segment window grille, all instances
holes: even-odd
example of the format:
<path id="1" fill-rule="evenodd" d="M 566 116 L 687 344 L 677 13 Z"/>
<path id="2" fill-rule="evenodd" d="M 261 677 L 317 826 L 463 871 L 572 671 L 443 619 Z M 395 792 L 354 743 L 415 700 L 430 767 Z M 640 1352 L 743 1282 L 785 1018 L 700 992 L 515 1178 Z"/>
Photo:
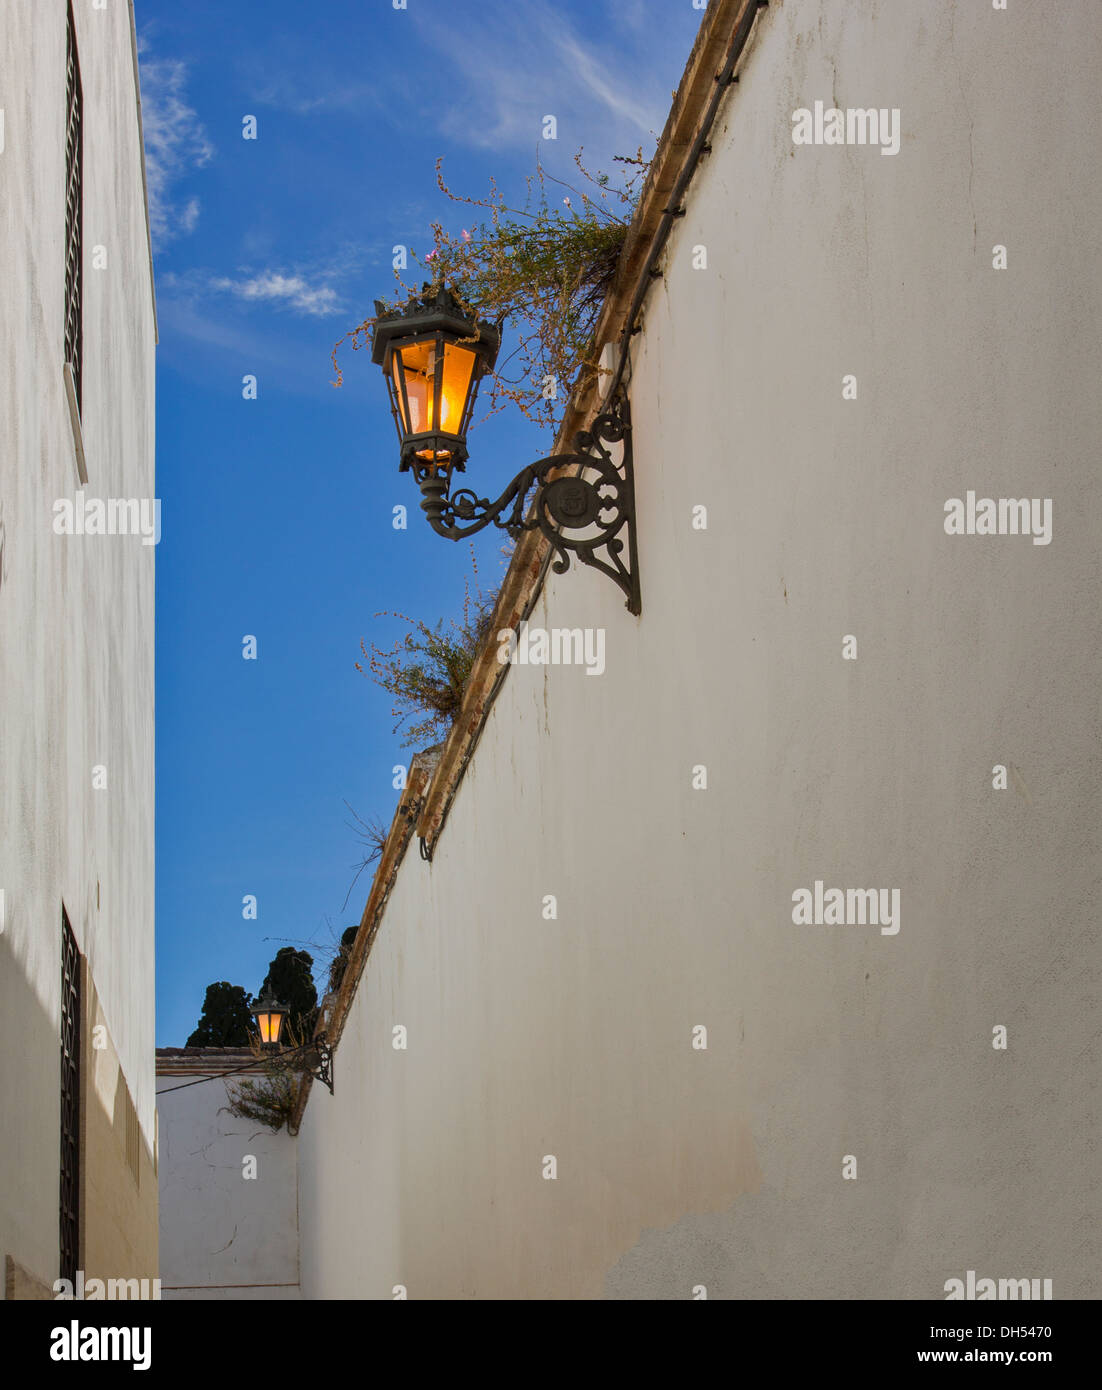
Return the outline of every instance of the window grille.
<path id="1" fill-rule="evenodd" d="M 83 352 L 82 315 L 82 231 L 83 98 L 71 0 L 69 0 L 67 15 L 66 117 L 65 140 L 66 174 L 65 217 L 65 315 L 64 340 L 65 360 L 72 372 L 78 410 L 82 410 L 82 356 Z"/>
<path id="2" fill-rule="evenodd" d="M 60 1277 L 75 1281 L 79 1257 L 80 1176 L 81 984 L 81 957 L 67 915 L 62 909 L 62 960 L 60 1037 L 61 1055 L 60 1114 Z"/>

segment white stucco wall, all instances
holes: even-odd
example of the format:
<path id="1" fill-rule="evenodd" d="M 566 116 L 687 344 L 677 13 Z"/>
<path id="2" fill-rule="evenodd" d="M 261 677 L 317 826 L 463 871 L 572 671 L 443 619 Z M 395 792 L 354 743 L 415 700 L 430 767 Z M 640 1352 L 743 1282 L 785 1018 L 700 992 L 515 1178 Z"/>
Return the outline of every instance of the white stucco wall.
<path id="1" fill-rule="evenodd" d="M 776 0 L 762 13 L 738 84 L 722 111 L 635 341 L 632 381 L 643 615 L 633 620 L 609 582 L 588 570 L 551 578 L 532 624 L 606 629 L 607 670 L 515 667 L 497 699 L 430 866 L 412 850 L 402 866 L 336 1058 L 336 1095 L 314 1088 L 299 1139 L 305 1297 L 422 1298 L 688 1298 L 699 1284 L 714 1298 L 939 1298 L 954 1275 L 1051 1277 L 1056 1299 L 1100 1294 L 1089 1246 L 1091 973 L 1099 859 L 1099 491 L 1102 154 L 1097 141 L 1102 8 L 1088 0 L 1009 6 Z M 791 113 L 814 103 L 901 108 L 901 152 L 793 146 Z M 1053 541 L 944 534 L 944 503 L 966 493 L 1053 499 Z M 901 930 L 792 924 L 792 893 L 819 878 L 830 886 L 899 888 Z M 992 789 L 993 765 L 1010 767 L 1009 790 Z M 557 895 L 558 920 L 542 920 L 543 895 Z M 1008 247 L 1008 270 L 992 270 L 993 245 Z M 708 530 L 691 528 L 695 504 L 708 506 Z M 391 1048 L 395 1024 L 408 1028 L 408 1051 Z M 857 661 L 842 660 L 843 636 L 857 636 Z M 842 399 L 845 373 L 858 376 L 857 400 Z M 707 1051 L 690 1046 L 696 1024 L 708 1027 Z M 707 765 L 707 791 L 691 787 L 696 764 Z M 996 1025 L 1008 1028 L 1008 1050 L 991 1048 Z"/>
<path id="2" fill-rule="evenodd" d="M 160 1273 L 163 1299 L 296 1299 L 299 1295 L 296 1141 L 283 1130 L 275 1134 L 260 1126 L 235 1119 L 225 1108 L 232 1081 L 219 1079 L 184 1087 L 185 1076 L 158 1076 L 160 1128 Z"/>
<path id="3" fill-rule="evenodd" d="M 0 28 L 0 104 L 4 109 L 4 149 L 0 156 L 0 536 L 0 882 L 6 907 L 0 945 L 0 1007 L 7 1043 L 0 1051 L 0 1173 L 0 1247 L 45 1280 L 56 1277 L 58 1233 L 60 923 L 63 901 L 95 982 L 98 1000 L 150 1149 L 154 1146 L 153 1010 L 154 548 L 131 536 L 60 537 L 53 532 L 54 503 L 79 491 L 73 436 L 63 385 L 66 0 L 3 0 Z M 115 3 L 100 11 L 83 2 L 74 5 L 84 96 L 84 435 L 91 497 L 151 499 L 154 495 L 154 322 L 129 8 Z M 107 789 L 92 790 L 95 765 L 106 767 Z M 96 246 L 103 247 L 106 266 L 92 269 Z"/>

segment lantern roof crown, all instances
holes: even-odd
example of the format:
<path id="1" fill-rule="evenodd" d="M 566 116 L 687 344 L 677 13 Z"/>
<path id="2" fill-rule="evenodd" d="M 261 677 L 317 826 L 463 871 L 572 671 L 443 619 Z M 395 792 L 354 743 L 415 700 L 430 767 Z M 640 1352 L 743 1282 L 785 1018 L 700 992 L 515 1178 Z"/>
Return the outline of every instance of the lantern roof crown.
<path id="1" fill-rule="evenodd" d="M 266 1012 L 281 1012 L 286 1013 L 290 1012 L 289 1006 L 277 1001 L 269 988 L 259 998 L 255 999 L 250 1007 L 254 1013 L 262 1010 Z"/>
<path id="2" fill-rule="evenodd" d="M 375 301 L 376 319 L 372 343 L 372 359 L 377 364 L 383 364 L 389 345 L 396 340 L 407 340 L 441 331 L 457 339 L 477 339 L 466 345 L 486 358 L 487 369 L 492 367 L 500 347 L 501 335 L 498 327 L 486 321 L 473 319 L 463 309 L 453 292 L 444 284 L 435 289 L 425 283 L 419 297 L 396 309 L 388 310 L 381 301 Z"/>

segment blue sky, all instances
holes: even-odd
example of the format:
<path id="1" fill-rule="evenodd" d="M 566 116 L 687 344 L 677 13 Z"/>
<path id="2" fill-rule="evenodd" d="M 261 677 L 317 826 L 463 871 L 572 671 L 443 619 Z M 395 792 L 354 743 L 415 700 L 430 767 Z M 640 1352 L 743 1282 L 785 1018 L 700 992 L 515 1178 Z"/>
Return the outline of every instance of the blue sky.
<path id="1" fill-rule="evenodd" d="M 610 170 L 612 155 L 653 149 L 702 15 L 686 0 L 412 0 L 400 11 L 387 0 L 234 0 L 136 0 L 159 315 L 157 473 L 164 531 L 157 553 L 157 853 L 158 1045 L 182 1045 L 197 1021 L 206 984 L 224 978 L 254 992 L 279 945 L 328 941 L 359 918 L 370 880 L 366 872 L 342 911 L 358 852 L 345 803 L 389 823 L 396 801 L 391 769 L 411 756 L 394 733 L 389 697 L 356 671 L 360 638 L 388 645 L 404 628 L 378 612 L 396 610 L 432 621 L 460 614 L 470 551 L 436 537 L 419 516 L 415 487 L 397 471 L 397 446 L 381 376 L 365 352 L 344 354 L 345 386 L 332 387 L 331 346 L 393 288 L 392 246 L 427 251 L 434 218 L 457 230 L 470 222 L 435 189 L 436 157 L 456 190 L 483 195 L 491 175 L 516 196 L 538 153 L 551 173 L 570 178 L 579 145 L 589 165 Z M 510 412 L 473 430 L 468 478 L 491 496 L 549 444 L 536 428 Z M 485 589 L 501 579 L 500 532 L 476 546 Z M 410 506 L 409 530 L 392 529 L 392 507 Z M 558 141 L 540 139 L 544 115 L 557 116 Z M 258 660 L 242 660 L 244 635 L 256 635 Z M 257 117 L 257 140 L 241 139 L 243 116 Z M 257 376 L 257 400 L 242 399 L 244 375 Z M 241 917 L 246 893 L 258 898 L 257 920 Z"/>

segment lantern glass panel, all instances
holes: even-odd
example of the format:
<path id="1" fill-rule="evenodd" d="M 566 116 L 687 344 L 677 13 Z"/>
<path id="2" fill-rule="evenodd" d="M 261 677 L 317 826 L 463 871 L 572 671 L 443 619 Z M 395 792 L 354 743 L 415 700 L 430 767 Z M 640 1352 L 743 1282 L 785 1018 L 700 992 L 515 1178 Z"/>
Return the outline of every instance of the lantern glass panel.
<path id="1" fill-rule="evenodd" d="M 435 412 L 433 405 L 436 352 L 435 340 L 431 339 L 406 345 L 395 352 L 400 361 L 396 363 L 395 386 L 400 410 L 407 435 L 421 433 L 434 429 L 432 418 Z M 400 374 L 405 386 L 405 399 L 403 399 L 398 378 Z"/>
<path id="2" fill-rule="evenodd" d="M 280 1036 L 283 1019 L 283 1013 L 279 1011 L 265 1011 L 257 1012 L 257 1020 L 262 1042 L 266 1044 L 277 1043 Z"/>
<path id="3" fill-rule="evenodd" d="M 471 347 L 452 344 L 446 344 L 444 348 L 441 397 L 441 419 L 439 428 L 446 433 L 458 435 L 462 427 L 477 356 Z"/>
<path id="4" fill-rule="evenodd" d="M 436 388 L 437 346 L 435 340 L 426 340 L 405 345 L 396 351 L 395 391 L 406 434 L 436 432 L 459 435 L 476 363 L 476 353 L 469 347 L 445 343 L 443 352 L 438 421 Z M 399 373 L 404 380 L 405 394 L 403 399 L 398 379 Z"/>

